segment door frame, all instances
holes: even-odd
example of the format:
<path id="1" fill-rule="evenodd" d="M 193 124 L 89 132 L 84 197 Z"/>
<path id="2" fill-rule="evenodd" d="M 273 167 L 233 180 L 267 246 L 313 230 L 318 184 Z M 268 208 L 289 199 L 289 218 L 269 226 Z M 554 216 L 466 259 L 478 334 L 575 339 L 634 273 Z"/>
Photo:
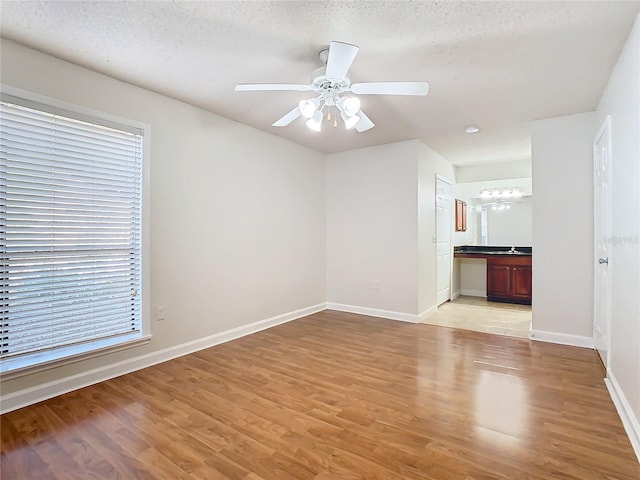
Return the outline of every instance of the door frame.
<path id="1" fill-rule="evenodd" d="M 611 276 L 613 249 L 610 241 L 612 230 L 611 216 L 612 212 L 611 204 L 612 172 L 612 141 L 611 116 L 607 115 L 594 138 L 593 143 L 593 161 L 594 175 L 593 179 L 594 189 L 594 202 L 593 206 L 594 230 L 594 274 L 593 278 L 594 286 L 594 300 L 593 311 L 594 315 L 593 330 L 594 347 L 600 356 L 596 339 L 596 320 L 599 304 L 600 295 L 598 289 L 597 273 L 599 259 L 597 222 L 598 211 L 597 207 L 598 201 L 596 184 L 598 180 L 595 173 L 597 168 L 596 159 L 597 143 L 605 134 L 607 138 L 608 167 L 606 183 L 607 187 L 606 197 L 606 221 L 604 227 L 604 240 L 608 261 L 607 267 L 608 271 L 606 289 L 604 293 L 606 298 L 604 325 L 605 337 L 606 358 L 601 358 L 608 373 L 611 356 L 610 352 L 611 346 Z"/>

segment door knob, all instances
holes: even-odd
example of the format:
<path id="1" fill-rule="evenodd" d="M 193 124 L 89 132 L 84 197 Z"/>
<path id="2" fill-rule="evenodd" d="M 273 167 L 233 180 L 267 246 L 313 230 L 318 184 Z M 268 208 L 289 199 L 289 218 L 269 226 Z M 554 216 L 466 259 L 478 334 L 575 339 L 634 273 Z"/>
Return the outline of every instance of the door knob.
<path id="1" fill-rule="evenodd" d="M 598 262 L 600 263 L 598 264 L 608 264 L 608 257 L 606 258 L 599 258 Z"/>

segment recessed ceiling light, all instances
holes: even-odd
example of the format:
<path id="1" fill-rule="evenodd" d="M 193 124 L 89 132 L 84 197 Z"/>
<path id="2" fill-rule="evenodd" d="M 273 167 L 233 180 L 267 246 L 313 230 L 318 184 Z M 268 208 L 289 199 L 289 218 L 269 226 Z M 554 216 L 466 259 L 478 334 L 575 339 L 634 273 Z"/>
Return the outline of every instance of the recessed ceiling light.
<path id="1" fill-rule="evenodd" d="M 480 130 L 479 129 L 477 126 L 471 125 L 465 128 L 465 130 L 466 133 L 476 133 Z"/>

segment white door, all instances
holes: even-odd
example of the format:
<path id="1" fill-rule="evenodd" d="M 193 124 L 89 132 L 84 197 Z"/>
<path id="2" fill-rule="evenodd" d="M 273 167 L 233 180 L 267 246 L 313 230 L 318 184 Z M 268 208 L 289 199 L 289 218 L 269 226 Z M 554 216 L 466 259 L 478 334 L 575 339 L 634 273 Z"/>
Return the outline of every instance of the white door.
<path id="1" fill-rule="evenodd" d="M 611 119 L 608 115 L 594 140 L 593 148 L 594 152 L 594 251 L 595 262 L 594 273 L 594 341 L 596 349 L 605 367 L 608 367 L 608 359 L 610 332 L 610 319 L 611 291 L 610 270 L 611 248 Z"/>
<path id="2" fill-rule="evenodd" d="M 436 228 L 437 262 L 436 266 L 437 272 L 437 304 L 439 305 L 449 300 L 451 296 L 451 220 L 452 189 L 451 184 L 438 176 L 436 179 Z"/>

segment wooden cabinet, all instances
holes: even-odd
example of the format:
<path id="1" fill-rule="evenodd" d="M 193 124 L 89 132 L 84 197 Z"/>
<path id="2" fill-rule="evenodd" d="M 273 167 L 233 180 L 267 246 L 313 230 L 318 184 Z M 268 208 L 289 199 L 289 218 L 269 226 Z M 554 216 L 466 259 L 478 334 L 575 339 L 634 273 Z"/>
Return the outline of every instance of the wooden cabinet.
<path id="1" fill-rule="evenodd" d="M 467 230 L 467 209 L 466 202 L 461 200 L 457 199 L 455 201 L 455 231 L 458 232 Z"/>
<path id="2" fill-rule="evenodd" d="M 489 301 L 529 304 L 531 304 L 532 290 L 531 257 L 497 257 L 497 258 L 487 258 L 487 297 Z"/>

